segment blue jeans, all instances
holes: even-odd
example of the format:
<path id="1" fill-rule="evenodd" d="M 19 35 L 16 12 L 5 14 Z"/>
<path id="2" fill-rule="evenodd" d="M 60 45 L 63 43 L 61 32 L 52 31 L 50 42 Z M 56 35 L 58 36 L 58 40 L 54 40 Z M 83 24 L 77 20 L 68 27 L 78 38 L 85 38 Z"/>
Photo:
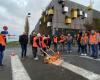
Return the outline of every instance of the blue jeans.
<path id="1" fill-rule="evenodd" d="M 92 55 L 91 56 L 95 58 L 99 57 L 98 56 L 98 45 L 96 44 L 92 44 L 91 47 L 92 51 Z"/>
<path id="2" fill-rule="evenodd" d="M 0 51 L 0 65 L 2 65 L 3 55 L 3 51 Z"/>
<path id="3" fill-rule="evenodd" d="M 67 49 L 69 52 L 70 50 L 71 52 L 72 46 L 71 42 L 68 42 L 67 45 Z"/>

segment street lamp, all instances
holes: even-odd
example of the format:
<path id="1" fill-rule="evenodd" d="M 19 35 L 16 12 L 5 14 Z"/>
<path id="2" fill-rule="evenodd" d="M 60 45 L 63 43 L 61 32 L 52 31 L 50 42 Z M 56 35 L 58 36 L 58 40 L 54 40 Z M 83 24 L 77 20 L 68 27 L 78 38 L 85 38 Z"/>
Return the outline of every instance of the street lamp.
<path id="1" fill-rule="evenodd" d="M 31 13 L 28 13 L 26 17 L 25 24 L 24 31 L 28 36 L 29 34 L 29 23 L 28 18 L 30 17 Z"/>

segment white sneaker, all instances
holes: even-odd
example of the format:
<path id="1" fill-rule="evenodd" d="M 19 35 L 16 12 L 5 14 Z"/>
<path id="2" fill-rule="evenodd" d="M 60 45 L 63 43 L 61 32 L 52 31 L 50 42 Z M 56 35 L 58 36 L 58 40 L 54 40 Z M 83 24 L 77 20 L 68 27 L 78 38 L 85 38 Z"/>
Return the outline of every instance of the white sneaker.
<path id="1" fill-rule="evenodd" d="M 87 54 L 84 54 L 84 56 L 87 56 Z"/>
<path id="2" fill-rule="evenodd" d="M 81 52 L 81 56 L 84 56 L 83 52 L 82 54 Z"/>
<path id="3" fill-rule="evenodd" d="M 34 59 L 34 60 L 38 60 L 40 58 L 37 57 L 35 58 Z"/>
<path id="4" fill-rule="evenodd" d="M 69 52 L 72 53 L 72 51 Z"/>

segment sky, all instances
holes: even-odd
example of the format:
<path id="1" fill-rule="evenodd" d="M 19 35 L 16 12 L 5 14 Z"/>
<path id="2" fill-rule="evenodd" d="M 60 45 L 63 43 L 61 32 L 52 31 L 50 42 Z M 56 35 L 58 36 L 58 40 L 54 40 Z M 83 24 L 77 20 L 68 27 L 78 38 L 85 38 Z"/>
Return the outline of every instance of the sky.
<path id="1" fill-rule="evenodd" d="M 40 17 L 42 12 L 50 2 L 52 0 L 0 0 L 0 31 L 1 31 L 3 26 L 8 26 L 8 32 L 11 34 L 15 34 L 19 35 L 23 33 L 24 30 L 25 20 L 27 13 L 29 12 L 31 13 L 31 17 L 29 18 L 30 32 L 33 30 L 38 21 Z M 89 0 L 71 0 L 81 4 L 85 5 L 89 5 Z M 100 1 L 100 0 L 94 0 L 93 4 L 94 3 L 93 7 L 95 7 L 93 8 L 100 11 L 99 5 Z"/>

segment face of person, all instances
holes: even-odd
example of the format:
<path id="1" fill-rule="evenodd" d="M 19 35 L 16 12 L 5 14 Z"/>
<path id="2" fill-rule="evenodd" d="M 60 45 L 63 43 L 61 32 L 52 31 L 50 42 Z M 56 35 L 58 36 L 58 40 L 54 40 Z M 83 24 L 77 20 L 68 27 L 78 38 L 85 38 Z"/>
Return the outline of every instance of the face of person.
<path id="1" fill-rule="evenodd" d="M 92 30 L 91 33 L 94 34 L 94 30 Z"/>

